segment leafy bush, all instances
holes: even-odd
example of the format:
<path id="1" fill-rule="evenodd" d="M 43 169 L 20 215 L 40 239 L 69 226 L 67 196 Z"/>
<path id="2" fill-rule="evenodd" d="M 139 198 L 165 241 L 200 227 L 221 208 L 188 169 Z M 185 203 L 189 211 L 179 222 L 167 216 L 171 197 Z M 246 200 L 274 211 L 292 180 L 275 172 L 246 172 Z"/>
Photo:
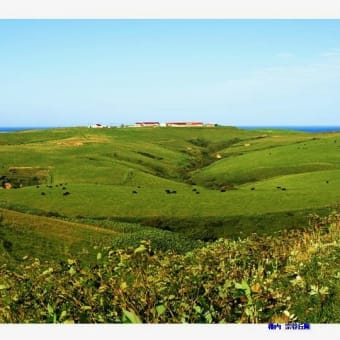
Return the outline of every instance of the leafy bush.
<path id="1" fill-rule="evenodd" d="M 207 147 L 209 145 L 209 141 L 203 138 L 196 138 L 194 139 L 190 139 L 189 142 L 194 145 L 200 147 Z"/>
<path id="2" fill-rule="evenodd" d="M 184 236 L 176 233 L 164 230 L 160 230 L 152 228 L 146 228 L 134 233 L 121 236 L 114 239 L 112 245 L 115 249 L 119 248 L 138 247 L 141 241 L 146 240 L 150 241 L 152 245 L 152 249 L 156 251 L 166 251 L 170 250 L 179 253 L 184 253 L 193 249 L 199 247 L 200 243 Z"/>
<path id="3" fill-rule="evenodd" d="M 79 259 L 70 259 L 58 263 L 42 262 L 37 259 L 24 258 L 17 271 L 11 271 L 5 264 L 0 269 L 0 321 L 8 323 L 61 323 L 65 322 L 82 323 L 213 323 L 304 322 L 339 322 L 340 291 L 339 282 L 339 260 L 340 214 L 334 214 L 326 218 L 311 217 L 311 226 L 307 229 L 279 233 L 273 236 L 261 236 L 254 234 L 244 239 L 234 240 L 220 239 L 201 248 L 182 254 L 154 250 L 150 241 L 142 241 L 137 247 L 120 250 L 110 248 L 98 249 L 95 265 L 87 266 L 81 265 Z"/>

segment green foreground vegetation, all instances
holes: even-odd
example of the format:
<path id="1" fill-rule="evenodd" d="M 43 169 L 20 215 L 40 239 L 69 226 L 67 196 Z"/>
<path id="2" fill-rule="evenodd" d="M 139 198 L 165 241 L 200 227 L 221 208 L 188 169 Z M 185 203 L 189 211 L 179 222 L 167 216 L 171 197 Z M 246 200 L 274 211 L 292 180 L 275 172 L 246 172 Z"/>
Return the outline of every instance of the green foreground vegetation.
<path id="1" fill-rule="evenodd" d="M 340 288 L 339 255 L 340 215 L 332 215 L 327 218 L 312 217 L 309 230 L 297 230 L 289 233 L 283 232 L 274 236 L 259 236 L 255 234 L 239 240 L 222 239 L 181 255 L 174 252 L 154 251 L 149 241 L 142 241 L 139 247 L 120 250 L 109 248 L 98 249 L 94 264 L 87 266 L 81 264 L 77 258 L 70 258 L 61 262 L 39 260 L 25 257 L 14 272 L 5 265 L 0 267 L 0 322 L 13 323 L 211 323 L 254 323 L 265 322 L 286 323 L 290 322 L 329 323 L 340 323 Z"/>
<path id="2" fill-rule="evenodd" d="M 0 240 L 1 264 L 0 301 L 0 322 L 265 322 L 295 315 L 303 322 L 338 322 L 339 288 L 336 281 L 339 264 L 338 239 L 340 191 L 340 132 L 315 134 L 278 130 L 244 130 L 231 127 L 207 128 L 114 128 L 108 129 L 64 128 L 0 134 Z M 310 224 L 310 217 L 321 216 Z"/>

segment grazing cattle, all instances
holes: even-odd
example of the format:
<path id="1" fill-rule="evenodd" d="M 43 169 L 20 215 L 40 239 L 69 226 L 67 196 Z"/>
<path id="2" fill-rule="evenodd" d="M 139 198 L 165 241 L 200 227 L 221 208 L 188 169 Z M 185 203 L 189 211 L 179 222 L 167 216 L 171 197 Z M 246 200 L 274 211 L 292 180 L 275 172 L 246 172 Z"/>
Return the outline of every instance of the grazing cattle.
<path id="1" fill-rule="evenodd" d="M 141 188 L 141 186 L 137 186 L 137 188 Z"/>
<path id="2" fill-rule="evenodd" d="M 281 186 L 278 186 L 275 188 L 280 189 L 281 189 Z"/>
<path id="3" fill-rule="evenodd" d="M 37 184 L 36 188 L 40 188 L 39 184 L 38 186 Z"/>
<path id="4" fill-rule="evenodd" d="M 200 192 L 198 191 L 196 191 L 196 194 L 200 194 Z"/>
<path id="5" fill-rule="evenodd" d="M 286 191 L 286 188 L 282 187 L 284 188 L 281 188 L 282 191 Z"/>
<path id="6" fill-rule="evenodd" d="M 194 192 L 198 190 L 195 188 L 193 188 L 192 191 L 194 191 Z"/>
<path id="7" fill-rule="evenodd" d="M 178 193 L 174 190 L 170 191 L 172 190 L 166 189 L 165 188 L 165 192 L 168 194 L 175 194 Z"/>
<path id="8" fill-rule="evenodd" d="M 65 187 L 63 187 L 62 190 L 67 190 L 67 188 Z"/>
<path id="9" fill-rule="evenodd" d="M 226 192 L 226 190 L 225 189 L 221 189 L 220 192 Z"/>
<path id="10" fill-rule="evenodd" d="M 255 187 L 252 187 L 251 190 L 255 190 Z"/>
<path id="11" fill-rule="evenodd" d="M 42 194 L 43 196 L 46 195 L 45 192 L 41 192 L 41 196 Z"/>
<path id="12" fill-rule="evenodd" d="M 64 192 L 63 195 L 65 196 L 70 195 L 70 192 L 66 191 L 68 192 Z"/>
<path id="13" fill-rule="evenodd" d="M 329 182 L 327 179 L 326 183 L 328 184 Z"/>
<path id="14" fill-rule="evenodd" d="M 133 194 L 137 194 L 138 192 L 134 190 L 132 192 Z"/>

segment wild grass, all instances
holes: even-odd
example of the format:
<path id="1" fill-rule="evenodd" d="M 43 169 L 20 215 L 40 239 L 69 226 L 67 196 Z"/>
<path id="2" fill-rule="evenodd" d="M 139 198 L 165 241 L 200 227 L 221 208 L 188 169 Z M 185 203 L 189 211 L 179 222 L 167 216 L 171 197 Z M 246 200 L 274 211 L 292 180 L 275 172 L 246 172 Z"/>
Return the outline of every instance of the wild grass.
<path id="1" fill-rule="evenodd" d="M 0 267 L 0 322 L 13 323 L 222 323 L 261 323 L 265 322 L 286 323 L 292 322 L 309 323 L 338 323 L 340 314 L 339 257 L 340 215 L 335 213 L 325 218 L 311 216 L 309 229 L 277 233 L 271 236 L 261 236 L 254 234 L 243 239 L 235 240 L 220 239 L 201 248 L 182 254 L 154 250 L 152 244 L 147 240 L 142 241 L 138 247 L 121 250 L 109 247 L 98 249 L 94 265 L 83 266 L 77 257 L 59 263 L 53 261 L 43 262 L 38 259 L 26 258 L 16 271 L 10 270 L 4 265 Z"/>
<path id="2" fill-rule="evenodd" d="M 35 214 L 35 215 L 0 208 L 0 246 L 6 250 L 6 257 L 0 259 L 0 263 L 10 263 L 15 267 L 26 256 L 36 257 L 42 260 L 65 260 L 69 257 L 76 256 L 84 263 L 92 262 L 95 253 L 94 246 L 110 246 L 118 248 L 137 247 L 142 239 L 146 238 L 152 241 L 155 249 L 164 251 L 171 250 L 182 253 L 199 246 L 200 243 L 185 236 L 177 233 L 140 225 L 136 223 L 119 222 L 106 219 L 96 220 L 90 220 L 82 217 L 74 218 L 62 218 L 57 212 L 48 212 L 49 217 Z"/>

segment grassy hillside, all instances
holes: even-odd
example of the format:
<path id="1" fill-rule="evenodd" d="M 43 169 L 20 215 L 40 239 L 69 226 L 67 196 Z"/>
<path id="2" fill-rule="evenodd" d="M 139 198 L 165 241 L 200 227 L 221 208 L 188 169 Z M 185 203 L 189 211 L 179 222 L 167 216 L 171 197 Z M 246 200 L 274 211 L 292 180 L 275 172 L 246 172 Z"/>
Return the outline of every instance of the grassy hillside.
<path id="1" fill-rule="evenodd" d="M 237 144 L 230 148 L 230 150 L 224 150 L 225 158 L 203 169 L 200 169 L 193 177 L 197 182 L 202 184 L 211 182 L 240 184 L 248 182 L 253 182 L 282 175 L 310 172 L 324 170 L 340 169 L 340 136 L 336 135 L 333 137 L 328 136 L 323 138 L 310 137 L 302 142 L 291 139 L 289 145 L 281 145 L 282 142 L 275 143 L 272 137 L 269 143 L 267 138 L 263 138 L 262 142 L 253 143 L 246 143 L 241 146 Z"/>
<path id="2" fill-rule="evenodd" d="M 137 223 L 140 233 L 151 233 L 165 247 L 165 241 L 181 235 L 192 240 L 213 240 L 220 237 L 235 237 L 255 232 L 269 234 L 281 229 L 307 226 L 308 214 L 316 212 L 324 216 L 337 207 L 340 201 L 340 133 L 311 134 L 291 131 L 269 130 L 250 131 L 229 127 L 209 128 L 114 128 L 108 129 L 64 128 L 0 134 L 0 175 L 3 183 L 9 182 L 14 186 L 11 190 L 0 189 L 0 207 L 36 216 L 38 225 L 46 223 L 41 216 L 58 218 L 55 229 L 46 228 L 24 229 L 28 239 L 30 234 L 47 239 L 58 239 L 56 232 L 63 232 L 65 225 L 59 223 L 61 217 L 64 221 L 71 219 L 82 225 L 90 224 L 101 228 L 101 223 L 105 220 L 111 223 Z M 62 249 L 77 248 L 75 239 L 79 240 L 79 250 L 86 232 L 80 229 L 70 236 L 71 244 L 58 245 L 58 253 L 62 253 Z M 129 238 L 140 241 L 138 234 L 125 233 L 117 235 L 103 232 L 101 237 L 125 243 Z M 23 230 L 17 231 L 3 226 L 4 238 L 15 240 Z M 99 236 L 90 236 L 97 242 L 102 242 Z M 21 226 L 20 220 L 12 225 Z M 176 248 L 182 243 L 178 240 Z"/>
<path id="3" fill-rule="evenodd" d="M 38 257 L 42 259 L 61 258 L 71 256 L 71 254 L 77 254 L 84 257 L 93 256 L 94 249 L 92 249 L 94 245 L 107 245 L 111 243 L 111 239 L 119 233 L 115 231 L 95 226 L 56 220 L 52 218 L 27 214 L 8 210 L 0 209 L 1 222 L 0 231 L 0 236 L 5 250 L 17 260 L 29 255 Z"/>
<path id="4" fill-rule="evenodd" d="M 41 260 L 65 260 L 70 257 L 76 257 L 83 263 L 93 262 L 94 256 L 97 252 L 98 247 L 106 247 L 111 246 L 119 248 L 137 247 L 142 239 L 148 239 L 153 242 L 155 250 L 171 250 L 182 253 L 200 246 L 199 243 L 175 233 L 144 226 L 137 224 L 106 220 L 74 220 L 70 219 L 66 220 L 60 218 L 41 216 L 4 209 L 0 209 L 0 248 L 6 256 L 0 258 L 0 264 L 9 263 L 15 267 L 27 257 L 39 258 Z"/>
<path id="5" fill-rule="evenodd" d="M 13 271 L 6 265 L 0 266 L 0 322 L 13 323 L 238 323 L 339 323 L 340 310 L 339 263 L 339 245 L 340 215 L 333 214 L 324 219 L 314 216 L 308 229 L 277 233 L 271 236 L 259 236 L 255 234 L 239 240 L 222 239 L 181 255 L 173 252 L 156 251 L 152 243 L 143 240 L 138 247 L 119 250 L 111 247 L 99 248 L 91 265 L 85 265 L 75 256 L 59 262 L 52 261 L 45 262 L 28 257 Z"/>
<path id="6" fill-rule="evenodd" d="M 340 194 L 340 133 L 311 134 L 291 131 L 269 130 L 249 131 L 228 127 L 208 128 L 117 128 L 107 129 L 65 128 L 0 134 L 0 183 L 8 189 L 0 188 L 0 322 L 36 322 L 115 323 L 128 322 L 167 323 L 304 322 L 339 322 L 339 214 Z"/>

